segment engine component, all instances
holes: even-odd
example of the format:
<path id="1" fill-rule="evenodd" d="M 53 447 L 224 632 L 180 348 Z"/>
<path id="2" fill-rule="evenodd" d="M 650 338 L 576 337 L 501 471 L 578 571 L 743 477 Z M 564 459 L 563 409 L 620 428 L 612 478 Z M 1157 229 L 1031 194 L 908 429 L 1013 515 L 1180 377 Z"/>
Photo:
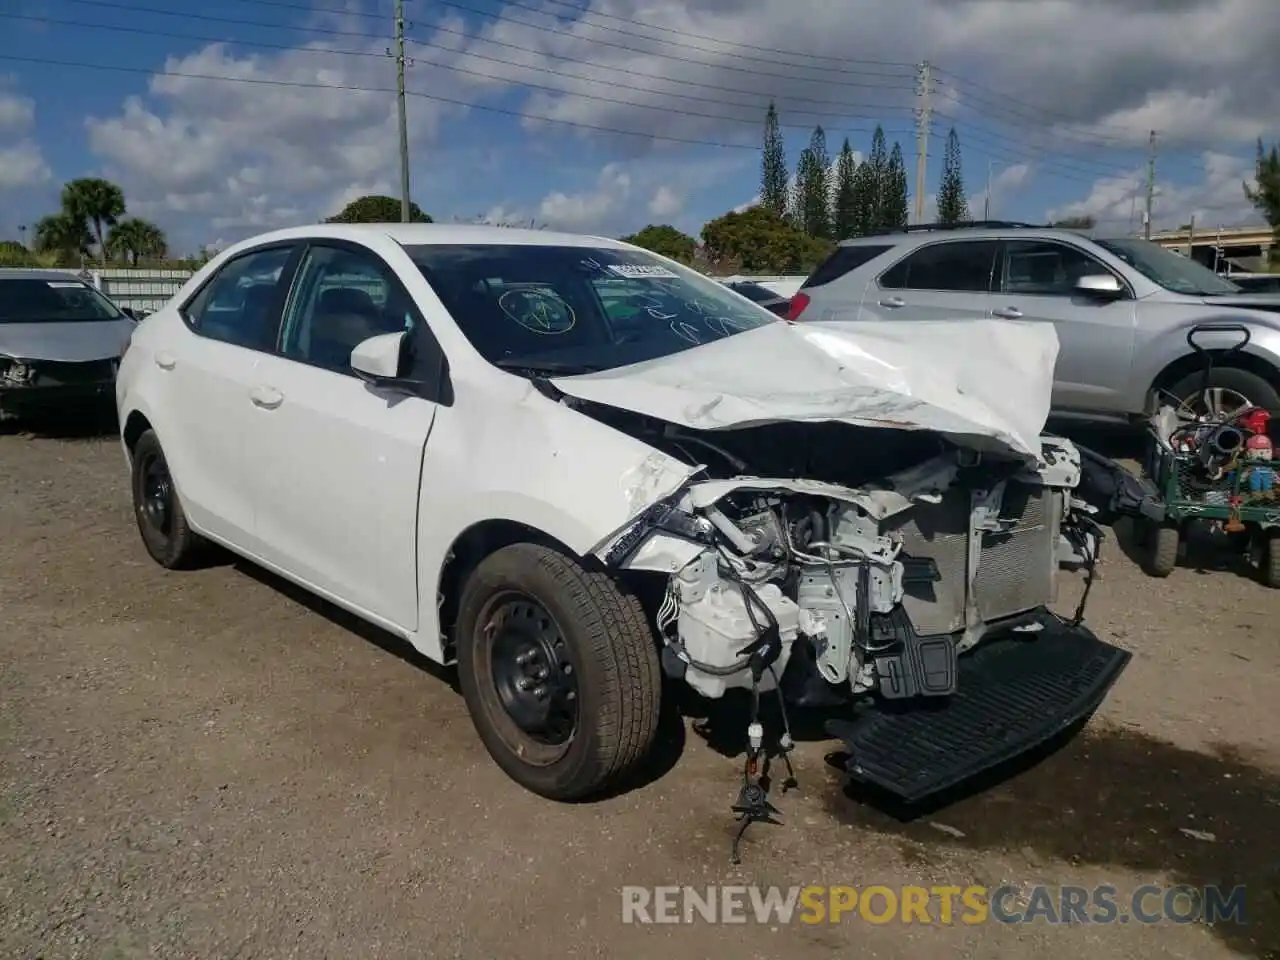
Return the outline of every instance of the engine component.
<path id="1" fill-rule="evenodd" d="M 722 669 L 731 667 L 742 660 L 742 651 L 757 640 L 759 632 L 758 622 L 763 618 L 760 611 L 749 609 L 744 588 L 721 576 L 716 552 L 708 550 L 676 576 L 675 583 L 679 606 L 677 633 L 687 667 L 684 679 L 703 696 L 718 698 L 730 687 L 750 688 L 754 680 L 746 668 L 724 676 L 711 674 L 697 668 L 691 661 Z M 782 650 L 775 665 L 776 674 L 781 674 L 799 629 L 799 607 L 773 583 L 754 586 L 755 595 L 776 618 Z M 769 671 L 761 679 L 760 690 L 768 690 L 773 686 L 775 671 Z"/>
<path id="2" fill-rule="evenodd" d="M 903 581 L 903 564 L 894 560 L 887 568 L 859 562 L 823 565 L 807 565 L 802 567 L 797 590 L 801 631 L 815 642 L 817 668 L 824 679 L 833 684 L 849 681 L 855 689 L 861 689 L 868 682 L 861 667 L 867 661 L 856 647 L 857 633 L 856 625 L 858 609 L 864 602 L 871 613 L 888 613 L 900 603 L 904 594 Z M 866 601 L 859 600 L 858 579 L 865 568 L 869 580 Z"/>

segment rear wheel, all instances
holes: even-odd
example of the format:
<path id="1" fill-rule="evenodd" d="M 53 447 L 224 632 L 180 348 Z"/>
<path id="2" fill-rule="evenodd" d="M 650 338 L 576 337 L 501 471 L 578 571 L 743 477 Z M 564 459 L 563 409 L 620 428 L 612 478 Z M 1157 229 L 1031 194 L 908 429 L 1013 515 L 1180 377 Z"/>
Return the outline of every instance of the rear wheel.
<path id="1" fill-rule="evenodd" d="M 208 543 L 188 525 L 162 449 L 154 431 L 146 430 L 134 445 L 132 453 L 132 489 L 135 518 L 146 549 L 154 560 L 170 570 L 191 566 L 203 552 Z"/>
<path id="2" fill-rule="evenodd" d="M 656 734 L 661 694 L 661 681 L 656 646 L 639 601 L 603 573 L 588 571 L 567 556 L 537 544 L 516 544 L 499 550 L 481 562 L 462 591 L 457 631 L 459 682 L 475 726 L 490 755 L 511 778 L 533 792 L 555 800 L 578 800 L 617 784 L 646 758 Z"/>
<path id="3" fill-rule="evenodd" d="M 1280 529 L 1271 528 L 1262 532 L 1263 537 L 1260 568 L 1260 576 L 1263 583 L 1267 586 L 1273 588 L 1280 588 Z"/>
<path id="4" fill-rule="evenodd" d="M 1168 577 L 1176 568 L 1181 552 L 1182 540 L 1181 531 L 1177 525 L 1149 523 L 1143 531 L 1144 566 L 1147 573 L 1152 576 L 1161 578 Z"/>

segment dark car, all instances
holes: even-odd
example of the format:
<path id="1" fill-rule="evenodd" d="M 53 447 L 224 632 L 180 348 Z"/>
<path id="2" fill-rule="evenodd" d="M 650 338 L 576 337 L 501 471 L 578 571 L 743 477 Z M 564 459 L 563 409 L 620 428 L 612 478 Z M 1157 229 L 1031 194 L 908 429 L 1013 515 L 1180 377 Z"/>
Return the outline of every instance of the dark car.
<path id="1" fill-rule="evenodd" d="M 55 412 L 69 407 L 111 405 L 119 358 L 136 324 L 131 312 L 118 307 L 96 289 L 73 274 L 52 270 L 24 270 L 0 269 L 0 418 L 25 414 Z"/>
<path id="2" fill-rule="evenodd" d="M 790 303 L 790 298 L 782 297 L 760 284 L 750 281 L 728 281 L 724 285 L 774 313 L 779 316 L 785 316 Z"/>
<path id="3" fill-rule="evenodd" d="M 1280 294 L 1280 274 L 1232 274 L 1225 278 L 1233 283 L 1243 291 L 1249 293 L 1275 293 Z"/>

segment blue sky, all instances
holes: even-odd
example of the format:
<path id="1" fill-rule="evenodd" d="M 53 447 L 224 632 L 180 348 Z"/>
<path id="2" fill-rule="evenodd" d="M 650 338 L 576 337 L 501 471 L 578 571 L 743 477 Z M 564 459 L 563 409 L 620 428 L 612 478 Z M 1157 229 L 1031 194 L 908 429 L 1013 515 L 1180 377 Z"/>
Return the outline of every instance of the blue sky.
<path id="1" fill-rule="evenodd" d="M 777 99 L 793 164 L 816 122 L 824 126 L 833 155 L 845 137 L 864 152 L 877 121 L 902 145 L 914 185 L 915 62 L 933 63 L 929 192 L 935 191 L 947 129 L 959 130 L 971 206 L 980 215 L 990 173 L 992 216 L 1038 220 L 1049 214 L 1090 213 L 1121 233 L 1141 224 L 1148 130 L 1158 130 L 1156 226 L 1256 222 L 1239 184 L 1251 174 L 1255 139 L 1280 137 L 1273 105 L 1280 23 L 1270 0 L 906 0 L 892 7 L 854 0 L 838 5 L 805 0 L 481 0 L 405 0 L 411 62 L 407 82 L 414 200 L 438 219 L 521 221 L 616 235 L 665 221 L 696 234 L 704 221 L 750 201 L 758 189 L 760 132 L 766 103 Z M 8 0 L 0 14 L 0 237 L 55 209 L 60 183 L 77 176 L 106 175 L 124 186 L 131 213 L 159 222 L 178 253 L 231 241 L 260 230 L 319 219 L 360 193 L 398 191 L 393 61 L 385 55 L 393 29 L 390 0 L 231 0 L 201 8 L 177 0 Z"/>

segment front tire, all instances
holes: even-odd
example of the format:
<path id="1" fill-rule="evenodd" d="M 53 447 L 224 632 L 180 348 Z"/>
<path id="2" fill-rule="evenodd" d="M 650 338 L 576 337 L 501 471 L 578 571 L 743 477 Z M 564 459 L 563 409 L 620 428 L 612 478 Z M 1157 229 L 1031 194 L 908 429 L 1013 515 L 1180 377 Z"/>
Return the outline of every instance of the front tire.
<path id="1" fill-rule="evenodd" d="M 132 451 L 132 493 L 135 518 L 146 550 L 156 562 L 169 569 L 180 569 L 193 566 L 208 545 L 188 524 L 162 449 L 154 431 L 148 430 L 139 437 Z"/>
<path id="2" fill-rule="evenodd" d="M 656 736 L 661 700 L 661 678 L 655 642 L 639 601 L 604 573 L 588 571 L 567 556 L 541 545 L 522 543 L 500 549 L 481 562 L 463 588 L 456 634 L 459 682 L 476 730 L 493 759 L 513 780 L 540 796 L 561 801 L 580 800 L 617 784 L 645 760 Z"/>
<path id="3" fill-rule="evenodd" d="M 1171 386 L 1167 392 L 1181 404 L 1180 408 L 1197 416 L 1209 415 L 1216 418 L 1251 405 L 1263 408 L 1275 414 L 1280 414 L 1280 392 L 1262 377 L 1248 370 L 1230 367 L 1216 367 L 1211 369 L 1207 389 L 1202 371 L 1189 374 Z"/>
<path id="4" fill-rule="evenodd" d="M 1260 567 L 1260 579 L 1264 585 L 1271 588 L 1280 589 L 1280 529 L 1271 528 L 1261 532 L 1263 536 Z"/>
<path id="5" fill-rule="evenodd" d="M 1182 553 L 1182 537 L 1180 528 L 1176 525 L 1151 523 L 1144 532 L 1143 545 L 1145 549 L 1144 566 L 1147 573 L 1152 577 L 1165 578 L 1171 575 L 1175 569 Z"/>

